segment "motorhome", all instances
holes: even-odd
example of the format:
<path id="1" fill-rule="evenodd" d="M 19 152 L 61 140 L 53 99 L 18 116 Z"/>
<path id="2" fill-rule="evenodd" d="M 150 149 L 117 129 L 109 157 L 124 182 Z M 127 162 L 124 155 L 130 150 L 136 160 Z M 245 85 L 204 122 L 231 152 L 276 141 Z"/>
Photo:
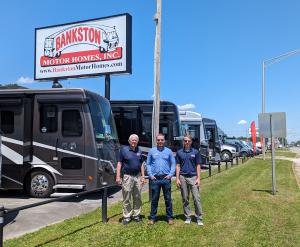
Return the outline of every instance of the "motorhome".
<path id="1" fill-rule="evenodd" d="M 206 162 L 215 163 L 220 162 L 220 143 L 218 137 L 217 126 L 215 120 L 210 119 L 206 118 L 202 118 L 201 114 L 191 111 L 180 111 L 180 119 L 183 131 L 183 133 L 188 133 L 192 136 L 193 142 L 193 147 L 200 150 L 202 156 Z"/>
<path id="2" fill-rule="evenodd" d="M 70 89 L 58 88 L 43 90 L 21 89 L 14 89 L 0 90 L 0 128 L 2 132 L 2 141 L 1 150 L 2 154 L 1 189 L 25 189 L 32 197 L 48 197 L 52 192 L 66 189 L 81 190 L 92 190 L 107 184 L 113 184 L 115 179 L 116 159 L 119 146 L 116 128 L 109 101 L 99 95 L 84 89 Z"/>
<path id="3" fill-rule="evenodd" d="M 139 137 L 139 146 L 145 155 L 152 146 L 152 121 L 153 101 L 147 100 L 112 100 L 111 103 L 112 109 L 115 119 L 120 144 L 124 145 L 128 145 L 128 139 L 130 134 L 136 133 Z M 161 101 L 160 104 L 159 132 L 165 134 L 165 145 L 175 151 L 182 145 L 182 138 L 178 108 L 174 103 L 166 101 Z"/>
<path id="4" fill-rule="evenodd" d="M 221 155 L 220 157 L 221 151 L 221 140 L 219 139 L 217 123 L 216 122 L 214 119 L 204 118 L 203 119 L 203 125 L 204 129 L 205 137 L 208 142 L 209 155 L 209 159 L 210 159 L 212 163 L 219 163 L 221 160 Z"/>

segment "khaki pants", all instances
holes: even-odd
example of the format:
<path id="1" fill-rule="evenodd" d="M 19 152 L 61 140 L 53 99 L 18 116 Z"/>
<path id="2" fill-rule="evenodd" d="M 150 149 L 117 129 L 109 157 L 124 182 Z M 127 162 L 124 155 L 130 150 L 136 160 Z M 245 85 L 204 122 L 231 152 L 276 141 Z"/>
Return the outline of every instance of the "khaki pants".
<path id="1" fill-rule="evenodd" d="M 199 188 L 195 185 L 196 180 L 196 176 L 190 177 L 185 177 L 181 175 L 180 176 L 180 180 L 181 184 L 180 189 L 181 187 L 181 193 L 182 197 L 184 214 L 186 218 L 190 218 L 191 216 L 191 211 L 189 203 L 189 193 L 191 190 L 195 208 L 195 215 L 197 219 L 201 219 L 202 221 L 202 208 L 200 198 Z"/>
<path id="2" fill-rule="evenodd" d="M 135 217 L 140 215 L 141 211 L 142 202 L 141 199 L 141 191 L 142 187 L 140 179 L 140 176 L 135 176 L 124 174 L 124 176 L 122 182 L 123 205 L 123 217 L 126 218 L 130 218 L 131 216 Z M 133 201 L 133 206 L 131 206 L 131 196 Z"/>

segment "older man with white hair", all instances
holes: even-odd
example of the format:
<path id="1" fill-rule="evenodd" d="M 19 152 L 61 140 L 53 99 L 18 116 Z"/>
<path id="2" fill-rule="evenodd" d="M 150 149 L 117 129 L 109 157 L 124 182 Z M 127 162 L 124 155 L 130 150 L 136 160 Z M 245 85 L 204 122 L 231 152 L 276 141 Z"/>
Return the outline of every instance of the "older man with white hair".
<path id="1" fill-rule="evenodd" d="M 126 225 L 131 221 L 131 217 L 133 217 L 133 220 L 137 222 L 141 222 L 141 218 L 140 216 L 142 203 L 141 198 L 141 192 L 142 186 L 145 182 L 144 177 L 144 167 L 142 164 L 142 154 L 138 146 L 139 138 L 136 134 L 132 134 L 129 138 L 129 146 L 125 146 L 121 148 L 117 165 L 116 184 L 122 184 L 123 204 L 123 224 Z M 123 178 L 121 180 L 121 169 L 123 174 Z M 133 201 L 133 205 L 131 207 L 131 196 Z"/>

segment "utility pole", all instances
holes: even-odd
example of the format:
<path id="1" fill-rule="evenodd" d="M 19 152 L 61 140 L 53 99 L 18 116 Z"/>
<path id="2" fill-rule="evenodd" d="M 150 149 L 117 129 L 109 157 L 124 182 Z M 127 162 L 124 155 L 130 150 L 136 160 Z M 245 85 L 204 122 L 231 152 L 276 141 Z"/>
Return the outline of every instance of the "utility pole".
<path id="1" fill-rule="evenodd" d="M 154 19 L 156 26 L 155 44 L 154 61 L 154 94 L 152 122 L 152 146 L 156 146 L 156 136 L 158 135 L 159 131 L 159 127 L 160 105 L 160 64 L 161 42 L 161 0 L 157 0 L 157 11 L 154 17 Z"/>

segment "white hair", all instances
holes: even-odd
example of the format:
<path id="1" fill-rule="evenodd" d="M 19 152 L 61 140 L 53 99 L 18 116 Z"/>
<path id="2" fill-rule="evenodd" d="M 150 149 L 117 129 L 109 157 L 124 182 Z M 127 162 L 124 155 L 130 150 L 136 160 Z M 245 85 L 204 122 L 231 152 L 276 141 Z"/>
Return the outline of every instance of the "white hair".
<path id="1" fill-rule="evenodd" d="M 134 134 L 132 134 L 129 136 L 129 140 L 127 141 L 131 141 L 133 139 L 137 139 L 135 140 L 139 141 L 139 139 L 138 135 Z"/>

